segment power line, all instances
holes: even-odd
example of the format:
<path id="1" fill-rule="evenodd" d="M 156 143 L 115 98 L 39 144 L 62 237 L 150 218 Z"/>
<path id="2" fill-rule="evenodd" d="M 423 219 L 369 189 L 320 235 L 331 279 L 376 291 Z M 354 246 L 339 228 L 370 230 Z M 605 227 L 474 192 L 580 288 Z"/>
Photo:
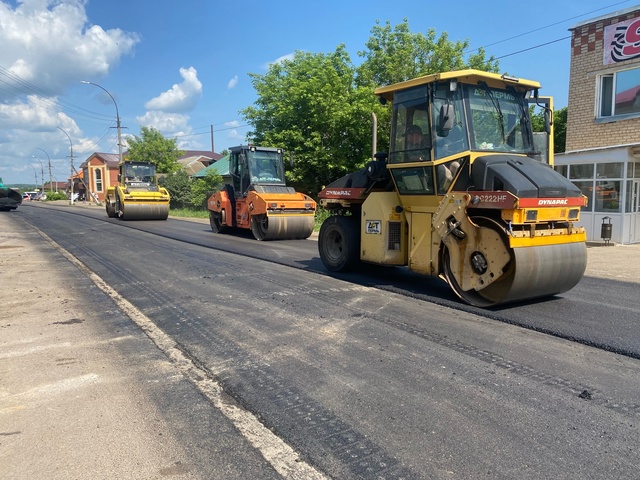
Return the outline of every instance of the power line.
<path id="1" fill-rule="evenodd" d="M 498 57 L 494 57 L 496 61 L 497 60 L 500 59 L 521 53 L 538 48 L 564 40 L 572 38 L 570 37 L 572 36 L 568 36 L 558 39 L 554 40 L 541 44 L 536 45 L 528 48 L 507 54 Z"/>
<path id="2" fill-rule="evenodd" d="M 469 53 L 477 51 L 482 48 L 483 49 L 496 45 L 533 33 L 582 17 L 604 10 L 606 10 L 618 5 L 629 3 L 629 0 L 618 2 L 578 15 L 541 27 L 509 37 L 508 38 L 491 43 L 485 45 L 474 49 L 467 50 L 463 53 Z M 532 47 L 498 57 L 494 58 L 496 59 L 503 58 L 530 50 L 563 40 L 571 36 L 533 46 Z"/>
<path id="3" fill-rule="evenodd" d="M 0 89 L 10 95 L 20 99 L 24 95 L 31 96 L 32 102 L 37 105 L 48 110 L 56 113 L 61 110 L 68 114 L 77 116 L 82 118 L 96 120 L 103 120 L 111 117 L 106 115 L 86 109 L 82 107 L 66 101 L 50 91 L 43 89 L 5 68 L 0 66 L 0 82 L 6 85 L 10 90 L 4 89 Z"/>
<path id="4" fill-rule="evenodd" d="M 214 130 L 214 133 L 224 131 L 231 130 L 239 128 L 249 127 L 251 125 L 247 124 L 243 124 L 245 125 L 241 125 L 233 126 L 221 129 Z M 174 136 L 174 138 L 180 138 L 187 137 L 205 135 L 207 135 L 211 132 L 203 132 L 199 133 L 195 133 L 178 135 Z M 220 124 L 223 124 L 227 122 L 224 122 Z"/>

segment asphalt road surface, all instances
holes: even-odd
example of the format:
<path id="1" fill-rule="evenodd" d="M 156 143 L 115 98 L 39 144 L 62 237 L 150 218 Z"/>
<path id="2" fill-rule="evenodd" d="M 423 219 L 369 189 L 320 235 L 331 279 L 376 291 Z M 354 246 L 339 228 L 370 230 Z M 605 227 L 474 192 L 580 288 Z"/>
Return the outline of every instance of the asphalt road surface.
<path id="1" fill-rule="evenodd" d="M 304 462 L 331 478 L 637 478 L 639 435 L 640 340 L 638 283 L 599 277 L 586 276 L 574 290 L 552 299 L 480 311 L 459 303 L 442 281 L 410 274 L 403 269 L 366 268 L 358 275 L 330 275 L 322 268 L 314 241 L 257 242 L 248 235 L 213 235 L 207 224 L 171 219 L 165 222 L 123 222 L 107 218 L 102 209 L 74 209 L 27 205 L 12 213 L 10 221 L 32 226 L 36 235 L 41 231 L 134 306 L 218 384 L 224 392 L 300 455 Z M 78 282 L 88 282 L 85 274 L 79 271 Z"/>

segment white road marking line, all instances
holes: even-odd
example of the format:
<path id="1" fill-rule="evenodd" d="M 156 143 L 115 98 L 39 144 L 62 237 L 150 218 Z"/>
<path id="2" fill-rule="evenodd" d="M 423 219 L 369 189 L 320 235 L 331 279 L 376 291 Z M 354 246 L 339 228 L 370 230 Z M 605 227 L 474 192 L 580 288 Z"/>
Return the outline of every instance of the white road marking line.
<path id="1" fill-rule="evenodd" d="M 283 478 L 294 480 L 327 480 L 326 476 L 301 459 L 296 451 L 262 424 L 253 414 L 222 399 L 223 390 L 219 383 L 209 377 L 207 372 L 197 366 L 180 350 L 175 342 L 133 305 L 121 296 L 100 277 L 43 232 L 36 228 L 39 234 L 74 265 L 78 268 L 130 318 L 134 321 L 170 360 L 211 402 L 214 406 L 229 419 L 242 434 L 263 456 Z"/>

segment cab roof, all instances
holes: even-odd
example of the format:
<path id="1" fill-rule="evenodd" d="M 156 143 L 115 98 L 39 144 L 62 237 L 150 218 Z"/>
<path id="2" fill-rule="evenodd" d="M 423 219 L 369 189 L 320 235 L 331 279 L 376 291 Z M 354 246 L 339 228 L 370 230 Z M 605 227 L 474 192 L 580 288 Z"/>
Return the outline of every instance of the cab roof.
<path id="1" fill-rule="evenodd" d="M 266 147 L 254 145 L 243 145 L 231 147 L 230 146 L 229 151 L 233 152 L 244 151 L 252 149 L 256 151 L 278 152 L 282 152 L 283 150 L 282 148 L 272 147 Z"/>
<path id="2" fill-rule="evenodd" d="M 401 90 L 420 85 L 449 80 L 456 80 L 461 83 L 474 85 L 481 81 L 486 82 L 489 86 L 496 87 L 502 87 L 506 85 L 511 85 L 515 87 L 523 87 L 527 90 L 540 88 L 539 82 L 509 76 L 504 74 L 500 74 L 471 69 L 459 70 L 427 75 L 406 81 L 378 88 L 373 93 L 392 102 L 394 93 Z"/>

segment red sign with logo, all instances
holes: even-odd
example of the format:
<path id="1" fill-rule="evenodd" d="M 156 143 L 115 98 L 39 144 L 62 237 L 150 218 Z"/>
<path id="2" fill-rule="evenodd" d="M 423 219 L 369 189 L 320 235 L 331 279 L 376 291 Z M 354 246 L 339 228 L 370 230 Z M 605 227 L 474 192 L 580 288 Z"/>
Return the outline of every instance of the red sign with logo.
<path id="1" fill-rule="evenodd" d="M 640 18 L 637 18 L 617 23 L 604 28 L 604 65 L 612 64 L 635 58 L 640 57 Z"/>

